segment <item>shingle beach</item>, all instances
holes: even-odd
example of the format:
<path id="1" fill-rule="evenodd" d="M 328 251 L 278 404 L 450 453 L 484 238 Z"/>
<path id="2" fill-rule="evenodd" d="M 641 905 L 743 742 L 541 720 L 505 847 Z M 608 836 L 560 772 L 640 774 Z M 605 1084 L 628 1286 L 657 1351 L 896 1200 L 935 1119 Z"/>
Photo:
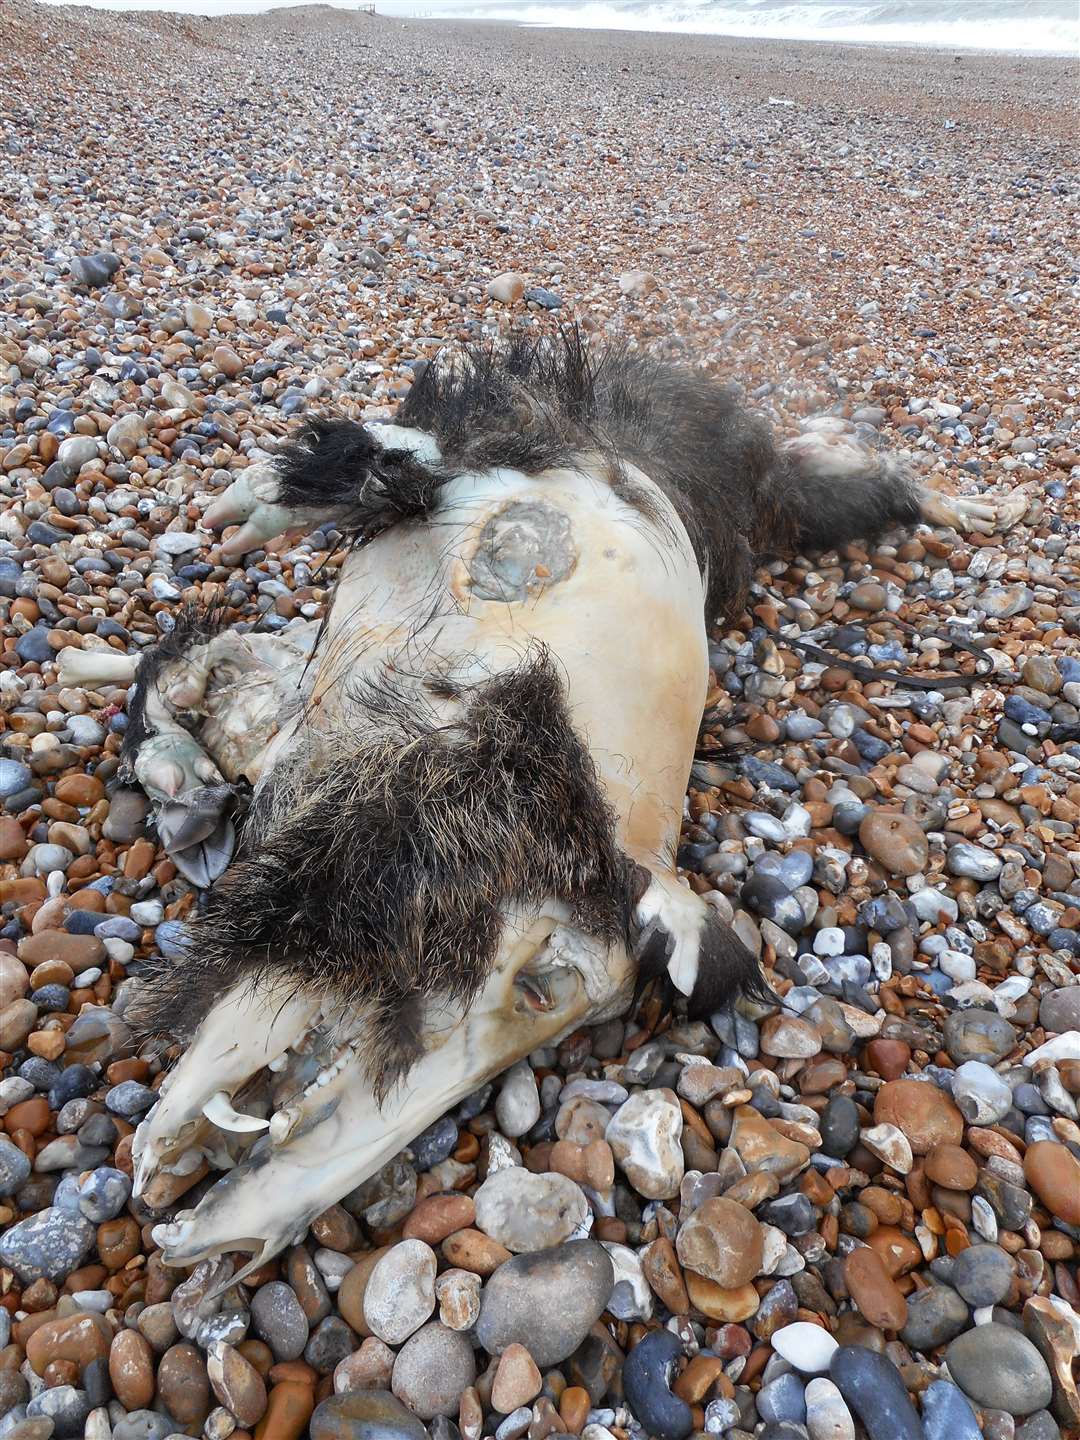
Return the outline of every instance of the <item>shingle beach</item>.
<path id="1" fill-rule="evenodd" d="M 1062 59 L 411 21 L 318 7 L 209 19 L 3 3 L 0 34 L 0 1439 L 206 1440 L 548 1440 L 688 1440 L 1046 1440 L 1080 1435 L 1080 1113 L 1080 376 L 1075 63 Z M 876 545 L 769 564 L 737 629 L 714 632 L 704 739 L 743 755 L 694 767 L 679 863 L 760 956 L 785 1008 L 748 1004 L 699 1024 L 660 1016 L 657 1002 L 535 1054 L 444 1118 L 247 1281 L 202 1304 L 235 1260 L 166 1269 L 152 1231 L 215 1182 L 204 1162 L 131 1199 L 132 1137 L 176 1051 L 139 1045 L 124 1018 L 147 956 L 174 954 L 198 896 L 157 845 L 144 798 L 117 775 L 128 690 L 61 685 L 56 664 L 67 648 L 137 653 L 168 631 L 185 601 L 223 604 L 234 623 L 276 628 L 320 615 L 345 550 L 332 529 L 227 563 L 199 519 L 215 495 L 312 413 L 386 419 L 440 346 L 575 321 L 598 340 L 625 340 L 729 378 L 784 436 L 831 416 L 872 444 L 911 451 L 934 485 L 970 495 L 1025 487 L 1024 523 L 998 536 L 919 528 Z"/>

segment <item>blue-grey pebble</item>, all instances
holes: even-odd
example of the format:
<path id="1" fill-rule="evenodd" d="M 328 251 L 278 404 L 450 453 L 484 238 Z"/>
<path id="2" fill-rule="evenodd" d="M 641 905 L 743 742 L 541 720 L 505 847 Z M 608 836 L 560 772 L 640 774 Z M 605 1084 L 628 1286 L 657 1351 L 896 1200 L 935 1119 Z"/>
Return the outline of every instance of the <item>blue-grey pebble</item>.
<path id="1" fill-rule="evenodd" d="M 799 1376 L 792 1372 L 780 1376 L 761 1387 L 757 1397 L 757 1408 L 760 1419 L 769 1422 L 789 1421 L 802 1425 L 806 1421 L 805 1384 Z"/>
<path id="2" fill-rule="evenodd" d="M 95 1223 L 100 1223 L 116 1218 L 125 1207 L 132 1193 L 132 1181 L 127 1175 L 117 1169 L 106 1166 L 99 1166 L 90 1173 L 80 1186 L 79 1195 L 79 1210 L 85 1218 Z"/>
<path id="3" fill-rule="evenodd" d="M 168 1417 L 146 1409 L 129 1412 L 113 1426 L 112 1440 L 163 1440 L 176 1433 L 174 1424 Z"/>
<path id="4" fill-rule="evenodd" d="M 93 1225 L 77 1214 L 68 1213 L 56 1206 L 50 1206 L 11 1226 L 0 1238 L 0 1262 L 9 1265 L 26 1285 L 39 1278 L 61 1281 L 82 1264 L 94 1244 L 95 1232 Z"/>
<path id="5" fill-rule="evenodd" d="M 142 1115 L 158 1100 L 158 1093 L 151 1088 L 133 1080 L 126 1080 L 112 1087 L 106 1094 L 105 1103 L 109 1110 L 126 1118 Z"/>
<path id="6" fill-rule="evenodd" d="M 673 1394 L 670 1387 L 677 1362 L 684 1352 L 683 1343 L 671 1332 L 663 1329 L 650 1332 L 627 1354 L 623 1369 L 623 1391 L 630 1410 L 647 1432 L 659 1440 L 683 1440 L 693 1431 L 693 1412 L 685 1402 Z"/>
<path id="7" fill-rule="evenodd" d="M 5 1137 L 0 1137 L 0 1198 L 14 1194 L 28 1179 L 31 1172 L 31 1162 L 21 1149 Z"/>
<path id="8" fill-rule="evenodd" d="M 0 799 L 4 800 L 24 790 L 31 785 L 33 778 L 32 773 L 28 767 L 20 762 L 7 758 L 0 758 Z"/>
<path id="9" fill-rule="evenodd" d="M 268 1345 L 277 1361 L 297 1360 L 303 1353 L 309 1337 L 309 1322 L 292 1287 L 282 1281 L 272 1281 L 258 1288 L 252 1298 L 251 1305 L 252 1324 L 256 1335 Z"/>
<path id="10" fill-rule="evenodd" d="M 834 1351 L 828 1372 L 849 1407 L 862 1422 L 871 1440 L 926 1440 L 924 1429 L 898 1370 L 885 1356 L 859 1346 L 844 1346 Z"/>
<path id="11" fill-rule="evenodd" d="M 968 1304 L 976 1308 L 995 1305 L 1003 1301 L 1008 1294 L 1015 1274 L 1015 1266 L 1011 1257 L 996 1244 L 977 1244 L 969 1247 L 956 1256 L 952 1269 L 951 1283 Z"/>
<path id="12" fill-rule="evenodd" d="M 91 1407 L 85 1391 L 69 1385 L 61 1385 L 44 1390 L 28 1402 L 26 1410 L 27 1418 L 47 1417 L 53 1421 L 55 1440 L 81 1440 Z"/>
<path id="13" fill-rule="evenodd" d="M 927 1440 L 982 1440 L 982 1435 L 974 1413 L 966 1397 L 957 1386 L 945 1380 L 936 1380 L 925 1391 L 922 1398 L 922 1418 Z"/>

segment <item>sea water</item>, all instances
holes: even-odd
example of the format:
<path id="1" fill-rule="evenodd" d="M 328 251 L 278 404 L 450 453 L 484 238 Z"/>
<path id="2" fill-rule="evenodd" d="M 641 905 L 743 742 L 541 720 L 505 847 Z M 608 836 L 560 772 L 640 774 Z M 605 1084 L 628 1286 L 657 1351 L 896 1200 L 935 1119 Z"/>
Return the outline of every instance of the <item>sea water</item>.
<path id="1" fill-rule="evenodd" d="M 741 37 L 828 41 L 852 44 L 919 45 L 941 48 L 1080 55 L 1080 3 L 1076 0 L 585 0 L 577 5 L 568 0 L 376 0 L 376 10 L 386 15 L 436 18 L 510 21 L 527 25 L 725 35 Z M 161 10 L 203 14 L 254 13 L 304 0 L 88 0 L 92 4 L 115 10 Z M 341 8 L 353 8 L 354 0 L 328 0 Z"/>

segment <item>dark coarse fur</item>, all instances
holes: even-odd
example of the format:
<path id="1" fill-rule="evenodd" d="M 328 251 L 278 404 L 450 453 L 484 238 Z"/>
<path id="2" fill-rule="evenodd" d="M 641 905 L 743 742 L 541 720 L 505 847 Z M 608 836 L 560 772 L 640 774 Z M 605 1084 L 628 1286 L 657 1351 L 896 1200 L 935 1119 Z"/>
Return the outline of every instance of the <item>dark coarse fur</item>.
<path id="1" fill-rule="evenodd" d="M 478 347 L 440 357 L 425 369 L 398 413 L 397 423 L 433 434 L 443 455 L 439 466 L 424 466 L 405 451 L 385 447 L 382 451 L 363 428 L 346 420 L 311 423 L 279 459 L 284 504 L 319 508 L 355 534 L 368 537 L 400 518 L 417 518 L 437 506 L 440 487 L 461 471 L 510 466 L 532 475 L 600 453 L 617 494 L 648 512 L 648 492 L 621 479 L 624 462 L 631 462 L 658 484 L 676 508 L 708 580 L 707 619 L 735 616 L 747 595 L 756 557 L 870 537 L 890 524 L 917 518 L 913 484 L 903 466 L 867 455 L 863 472 L 840 479 L 828 469 L 777 447 L 765 419 L 746 410 L 733 390 L 704 372 L 663 363 L 623 346 L 592 352 L 574 326 L 542 339 L 519 336 L 502 347 Z"/>
<path id="2" fill-rule="evenodd" d="M 245 827 L 240 856 L 210 893 L 205 913 L 192 926 L 189 961 L 176 968 L 163 964 L 150 978 L 136 1019 L 146 1027 L 188 1036 L 214 1001 L 242 977 L 288 982 L 371 1018 L 364 1046 L 364 1065 L 380 1097 L 416 1058 L 423 999 L 436 996 L 467 1005 L 490 971 L 502 930 L 501 908 L 513 901 L 535 905 L 553 896 L 569 904 L 580 927 L 608 942 L 628 942 L 629 865 L 615 843 L 614 824 L 588 752 L 571 725 L 558 672 L 544 650 L 533 646 L 516 667 L 464 692 L 459 721 L 445 728 L 390 696 L 380 710 L 385 727 L 369 733 L 315 734 L 259 794 Z"/>
<path id="3" fill-rule="evenodd" d="M 146 649 L 139 658 L 135 685 L 128 698 L 127 723 L 121 749 L 121 765 L 126 774 L 130 774 L 135 755 L 151 732 L 146 719 L 147 696 L 164 669 L 172 662 L 199 646 L 208 643 L 226 627 L 226 611 L 222 608 L 203 608 L 188 603 L 178 613 L 173 628 L 165 634 L 157 644 Z"/>

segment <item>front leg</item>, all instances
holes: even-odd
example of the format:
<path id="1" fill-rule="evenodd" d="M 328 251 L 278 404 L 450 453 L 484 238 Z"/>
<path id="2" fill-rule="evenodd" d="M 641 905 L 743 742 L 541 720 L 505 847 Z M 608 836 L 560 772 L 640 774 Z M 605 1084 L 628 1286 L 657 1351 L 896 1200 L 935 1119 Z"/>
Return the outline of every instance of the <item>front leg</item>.
<path id="1" fill-rule="evenodd" d="M 234 559 L 284 533 L 309 531 L 328 522 L 353 535 L 368 538 L 402 520 L 421 518 L 433 508 L 447 476 L 440 468 L 440 451 L 432 435 L 388 423 L 359 424 L 342 419 L 309 421 L 297 436 L 271 463 L 249 467 L 212 503 L 203 518 L 210 530 L 240 524 L 221 544 L 223 558 Z"/>
<path id="2" fill-rule="evenodd" d="M 768 999 L 770 993 L 757 960 L 715 908 L 678 878 L 674 871 L 665 870 L 654 862 L 635 866 L 637 898 L 632 912 L 633 950 L 638 963 L 638 991 L 651 980 L 665 975 L 676 991 L 686 997 L 688 1011 L 693 1019 L 723 1009 L 742 994 Z"/>

